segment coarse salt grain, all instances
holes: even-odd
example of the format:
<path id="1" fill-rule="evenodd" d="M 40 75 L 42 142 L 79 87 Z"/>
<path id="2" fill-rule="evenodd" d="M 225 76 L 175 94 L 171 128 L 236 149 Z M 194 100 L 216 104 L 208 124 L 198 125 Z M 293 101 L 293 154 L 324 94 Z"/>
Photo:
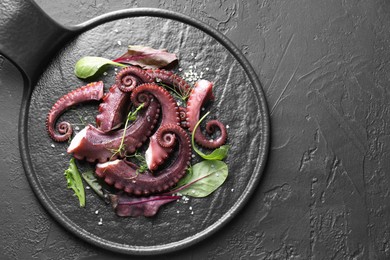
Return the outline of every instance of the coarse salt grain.
<path id="1" fill-rule="evenodd" d="M 86 186 L 86 189 L 89 190 L 91 188 L 88 186 Z"/>
<path id="2" fill-rule="evenodd" d="M 103 73 L 104 77 L 105 76 L 109 74 L 106 72 Z"/>
<path id="3" fill-rule="evenodd" d="M 99 214 L 99 210 L 96 210 L 95 213 L 96 215 Z"/>
<path id="4" fill-rule="evenodd" d="M 103 221 L 101 217 L 98 223 L 99 227 L 100 226 L 103 224 L 102 220 Z"/>
<path id="5" fill-rule="evenodd" d="M 226 128 L 229 129 L 231 127 L 228 125 L 226 125 Z"/>
<path id="6" fill-rule="evenodd" d="M 233 189 L 232 187 L 231 192 L 234 192 L 234 188 Z"/>
<path id="7" fill-rule="evenodd" d="M 120 41 L 116 42 L 119 44 L 117 45 L 122 45 L 122 42 Z"/>

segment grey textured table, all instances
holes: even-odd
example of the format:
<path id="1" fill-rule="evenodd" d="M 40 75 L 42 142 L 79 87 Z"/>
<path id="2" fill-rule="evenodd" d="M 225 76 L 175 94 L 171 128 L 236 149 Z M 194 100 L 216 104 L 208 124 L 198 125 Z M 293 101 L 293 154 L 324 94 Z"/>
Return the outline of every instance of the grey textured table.
<path id="1" fill-rule="evenodd" d="M 211 237 L 194 246 L 176 253 L 152 258 L 171 259 L 388 259 L 390 255 L 390 164 L 388 159 L 390 151 L 389 59 L 390 55 L 390 2 L 382 0 L 374 1 L 298 1 L 189 1 L 119 1 L 107 0 L 83 1 L 38 0 L 38 4 L 51 16 L 62 24 L 75 24 L 109 11 L 135 7 L 155 7 L 180 12 L 203 21 L 222 32 L 240 48 L 255 69 L 264 88 L 271 116 L 272 134 L 271 148 L 266 170 L 257 191 L 242 212 L 224 228 Z M 17 124 L 23 84 L 22 78 L 8 61 L 0 57 L 0 148 L 2 155 L 0 162 L 1 175 L 0 190 L 0 259 L 84 259 L 122 259 L 119 255 L 91 246 L 70 234 L 49 216 L 36 199 L 25 177 L 18 150 Z M 127 259 L 137 259 L 142 257 L 127 257 Z"/>

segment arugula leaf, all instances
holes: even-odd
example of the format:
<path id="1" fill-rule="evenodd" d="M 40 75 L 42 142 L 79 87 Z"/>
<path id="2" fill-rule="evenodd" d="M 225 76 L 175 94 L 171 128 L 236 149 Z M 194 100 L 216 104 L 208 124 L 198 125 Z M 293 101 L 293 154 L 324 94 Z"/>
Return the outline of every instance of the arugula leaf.
<path id="1" fill-rule="evenodd" d="M 93 173 L 93 171 L 91 170 L 83 173 L 82 172 L 82 177 L 95 192 L 97 194 L 102 198 L 104 198 L 104 195 L 102 187 Z"/>
<path id="2" fill-rule="evenodd" d="M 67 188 L 73 190 L 75 194 L 78 198 L 80 203 L 80 207 L 85 207 L 85 192 L 82 180 L 80 174 L 80 173 L 76 165 L 74 158 L 71 158 L 70 162 L 69 167 L 65 172 L 64 174 L 66 178 L 67 182 Z"/>
<path id="3" fill-rule="evenodd" d="M 115 212 L 118 216 L 125 217 L 135 217 L 142 216 L 149 217 L 154 216 L 162 205 L 175 201 L 180 198 L 180 196 L 166 195 L 161 195 L 146 197 L 134 197 L 124 194 L 114 195 L 116 194 L 110 194 L 109 197 L 113 208 L 114 208 Z"/>
<path id="4" fill-rule="evenodd" d="M 207 112 L 197 123 L 193 129 L 191 138 L 192 146 L 195 152 L 204 159 L 207 160 L 223 160 L 227 155 L 228 151 L 230 147 L 229 145 L 223 145 L 215 150 L 209 154 L 205 154 L 196 147 L 194 139 L 196 129 L 197 129 L 200 123 L 204 120 L 206 116 L 208 116 L 210 112 Z"/>
<path id="5" fill-rule="evenodd" d="M 205 197 L 209 195 L 222 185 L 226 179 L 228 175 L 228 169 L 227 164 L 223 162 L 218 160 L 206 160 L 208 161 L 203 161 L 196 164 L 191 167 L 187 175 L 178 182 L 177 187 L 169 193 L 177 193 L 181 195 L 185 195 L 193 197 Z"/>
<path id="6" fill-rule="evenodd" d="M 76 62 L 74 72 L 76 76 L 80 78 L 85 79 L 94 75 L 99 71 L 99 69 L 106 65 L 113 65 L 117 66 L 126 67 L 126 65 L 101 57 L 100 57 L 87 56 L 80 59 Z"/>

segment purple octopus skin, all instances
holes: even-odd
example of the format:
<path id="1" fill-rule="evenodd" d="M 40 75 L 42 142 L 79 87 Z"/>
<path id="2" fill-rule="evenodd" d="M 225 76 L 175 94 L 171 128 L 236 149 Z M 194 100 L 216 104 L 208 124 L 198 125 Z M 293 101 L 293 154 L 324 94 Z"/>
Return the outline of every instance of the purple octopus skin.
<path id="1" fill-rule="evenodd" d="M 73 155 L 76 159 L 82 160 L 84 159 L 90 162 L 104 162 L 128 155 L 133 154 L 147 139 L 151 134 L 157 123 L 160 112 L 159 103 L 150 95 L 145 101 L 144 106 L 138 115 L 137 119 L 126 128 L 124 139 L 124 151 L 115 152 L 120 146 L 123 136 L 124 129 L 112 131 L 108 133 L 105 133 L 91 125 L 88 126 L 78 133 L 72 140 L 67 152 Z"/>
<path id="2" fill-rule="evenodd" d="M 181 124 L 182 128 L 188 128 L 187 117 L 187 111 L 186 107 L 178 107 L 180 122 L 180 126 Z"/>
<path id="3" fill-rule="evenodd" d="M 102 99 L 103 95 L 103 82 L 102 81 L 91 83 L 76 89 L 61 97 L 52 107 L 47 117 L 46 121 L 46 125 L 47 131 L 49 135 L 54 141 L 59 142 L 63 142 L 68 140 L 72 134 L 73 130 L 69 122 L 62 122 L 58 124 L 57 129 L 58 133 L 56 133 L 55 128 L 56 122 L 59 117 L 63 113 L 68 109 L 73 106 L 87 101 L 98 100 Z"/>
<path id="4" fill-rule="evenodd" d="M 96 122 L 98 129 L 104 132 L 108 132 L 121 126 L 129 110 L 131 105 L 129 101 L 130 93 L 138 84 L 151 82 L 153 81 L 146 71 L 138 67 L 134 66 L 130 66 L 123 69 L 117 74 L 115 84 L 110 87 L 109 92 L 104 95 L 103 100 L 99 107 L 99 113 L 96 117 Z"/>
<path id="5" fill-rule="evenodd" d="M 200 115 L 200 111 L 204 103 L 210 100 L 214 99 L 212 91 L 213 83 L 206 80 L 201 80 L 196 82 L 194 87 L 189 97 L 187 104 L 187 121 L 188 129 L 192 132 L 195 126 L 199 120 Z M 220 136 L 215 139 L 216 140 L 209 139 L 202 133 L 199 127 L 196 129 L 194 138 L 197 144 L 209 149 L 214 149 L 221 146 L 221 145 L 225 144 L 227 137 L 227 132 L 225 127 L 220 121 L 216 120 L 212 120 L 206 123 L 206 132 L 211 135 L 217 127 L 220 131 Z"/>
<path id="6" fill-rule="evenodd" d="M 136 107 L 144 101 L 142 99 L 145 93 L 151 94 L 158 100 L 161 106 L 162 116 L 160 125 L 162 126 L 168 124 L 180 125 L 180 120 L 178 108 L 176 102 L 169 92 L 163 88 L 156 84 L 152 83 L 147 83 L 139 86 L 132 92 L 131 99 L 132 102 Z M 150 141 L 149 146 L 147 152 L 150 156 L 151 160 L 147 162 L 149 170 L 153 171 L 157 169 L 167 158 L 172 151 L 172 147 L 161 147 L 157 142 L 157 138 L 156 133 L 150 137 Z"/>
<path id="7" fill-rule="evenodd" d="M 96 169 L 96 175 L 104 179 L 107 184 L 112 185 L 116 188 L 124 191 L 129 194 L 140 195 L 148 195 L 163 192 L 174 186 L 184 175 L 191 159 L 191 147 L 189 138 L 186 132 L 179 126 L 175 124 L 168 124 L 160 127 L 157 132 L 158 138 L 159 141 L 163 140 L 168 142 L 164 144 L 173 147 L 177 139 L 179 144 L 177 157 L 170 165 L 165 168 L 155 172 L 147 171 L 143 173 L 138 173 L 137 171 L 138 167 L 134 164 L 125 160 L 119 160 L 111 161 L 101 164 L 97 164 Z M 168 137 L 163 136 L 168 135 Z"/>
<path id="8" fill-rule="evenodd" d="M 183 79 L 179 76 L 170 71 L 165 70 L 161 69 L 148 69 L 146 71 L 153 80 L 153 81 L 158 83 L 160 82 L 164 84 L 172 86 L 177 89 L 182 93 L 189 93 L 192 87 Z"/>

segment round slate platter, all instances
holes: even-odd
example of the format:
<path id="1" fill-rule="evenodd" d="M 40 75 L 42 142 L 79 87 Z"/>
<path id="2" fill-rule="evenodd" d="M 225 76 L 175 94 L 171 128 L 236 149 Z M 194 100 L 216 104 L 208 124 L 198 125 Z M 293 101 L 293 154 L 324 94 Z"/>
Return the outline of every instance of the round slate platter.
<path id="1" fill-rule="evenodd" d="M 216 31 L 187 17 L 164 11 L 151 10 L 150 17 L 144 9 L 141 15 L 135 11 L 121 13 L 121 18 L 110 21 L 110 14 L 103 17 L 104 22 L 96 26 L 90 26 L 97 21 L 89 23 L 90 28 L 66 44 L 53 58 L 33 89 L 22 111 L 21 138 L 23 160 L 28 178 L 36 194 L 42 203 L 58 222 L 71 232 L 85 240 L 100 247 L 127 254 L 154 254 L 174 251 L 191 245 L 207 237 L 223 226 L 242 208 L 258 184 L 265 164 L 269 141 L 269 128 L 267 108 L 260 84 L 249 64 L 236 48 L 222 35 Z M 155 217 L 122 218 L 116 216 L 111 207 L 103 201 L 91 190 L 86 190 L 86 208 L 80 208 L 77 199 L 67 187 L 63 172 L 68 167 L 71 156 L 65 153 L 68 143 L 54 143 L 46 133 L 45 122 L 48 111 L 57 99 L 74 89 L 87 84 L 74 76 L 74 63 L 83 56 L 99 56 L 112 59 L 121 55 L 126 51 L 128 45 L 144 45 L 159 49 L 163 48 L 178 55 L 180 61 L 175 71 L 185 78 L 187 73 L 195 73 L 215 83 L 214 88 L 215 101 L 205 108 L 211 112 L 209 118 L 217 118 L 228 127 L 228 144 L 232 147 L 226 160 L 229 168 L 229 175 L 223 186 L 206 198 L 183 200 L 165 205 Z M 60 120 L 68 120 L 73 124 L 75 129 L 82 129 L 86 123 L 94 123 L 94 117 L 97 113 L 98 103 L 91 103 L 76 107 L 65 113 Z M 106 91 L 113 82 L 116 71 L 113 67 L 107 70 L 107 74 L 94 79 L 104 81 Z M 90 166 L 82 162 L 77 162 L 83 171 Z M 192 163 L 200 161 L 196 156 Z"/>

